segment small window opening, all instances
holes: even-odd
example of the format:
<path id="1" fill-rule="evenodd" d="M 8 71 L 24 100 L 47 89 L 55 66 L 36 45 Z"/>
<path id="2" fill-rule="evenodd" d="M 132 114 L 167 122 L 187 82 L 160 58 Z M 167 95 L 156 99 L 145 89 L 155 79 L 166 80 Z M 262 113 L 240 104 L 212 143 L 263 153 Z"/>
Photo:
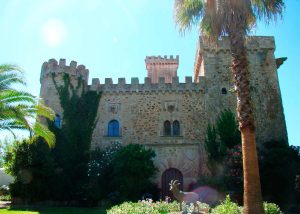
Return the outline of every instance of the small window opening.
<path id="1" fill-rule="evenodd" d="M 55 115 L 54 124 L 55 126 L 60 129 L 61 127 L 61 118 L 59 114 L 57 114 Z"/>
<path id="2" fill-rule="evenodd" d="M 222 94 L 227 94 L 227 89 L 226 88 L 222 88 L 221 91 Z"/>

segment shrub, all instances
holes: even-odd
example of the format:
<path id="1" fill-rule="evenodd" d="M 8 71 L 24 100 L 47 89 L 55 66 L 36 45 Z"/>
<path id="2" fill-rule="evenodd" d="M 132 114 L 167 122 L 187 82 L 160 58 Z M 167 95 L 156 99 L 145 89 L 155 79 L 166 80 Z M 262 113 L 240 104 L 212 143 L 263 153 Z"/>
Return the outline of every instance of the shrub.
<path id="1" fill-rule="evenodd" d="M 145 149 L 144 146 L 137 144 L 130 144 L 123 147 L 116 153 L 112 162 L 113 168 L 112 179 L 114 190 L 114 192 L 120 192 L 120 201 L 130 200 L 132 201 L 140 199 L 144 193 L 149 193 L 153 194 L 153 189 L 155 189 L 155 186 L 151 180 L 154 177 L 157 170 L 154 164 L 153 159 L 155 156 L 155 152 L 150 149 Z"/>
<path id="2" fill-rule="evenodd" d="M 15 179 L 13 183 L 10 186 L 10 192 L 13 197 L 20 197 L 29 201 L 46 200 L 50 198 L 51 192 L 53 188 L 52 181 L 55 176 L 54 171 L 54 161 L 50 154 L 51 151 L 48 146 L 44 141 L 40 139 L 36 139 L 34 142 L 30 143 L 25 140 L 22 142 L 15 142 L 10 148 L 9 146 L 4 158 L 5 160 L 5 167 L 8 173 L 12 175 Z"/>
<path id="3" fill-rule="evenodd" d="M 171 203 L 166 202 L 162 201 L 154 202 L 151 200 L 144 200 L 136 203 L 130 202 L 125 202 L 121 205 L 117 205 L 113 207 L 106 212 L 109 214 L 122 214 L 126 213 L 135 214 L 146 214 L 144 213 L 151 214 L 166 214 L 172 212 L 178 212 L 179 210 L 179 206 L 178 202 L 175 201 Z"/>
<path id="4" fill-rule="evenodd" d="M 265 214 L 282 214 L 284 213 L 280 210 L 279 206 L 273 203 L 270 203 L 264 202 L 263 207 L 264 205 L 264 210 Z"/>
<path id="5" fill-rule="evenodd" d="M 277 204 L 282 207 L 289 207 L 290 204 L 297 204 L 297 197 L 298 199 L 295 183 L 296 174 L 300 174 L 300 147 L 290 146 L 284 141 L 271 141 L 269 142 L 265 142 L 262 149 L 260 153 L 260 172 L 262 191 L 264 200 L 272 202 Z"/>
<path id="6" fill-rule="evenodd" d="M 239 205 L 233 202 L 232 202 L 229 196 L 226 196 L 226 199 L 219 205 L 212 209 L 211 214 L 242 214 L 242 208 L 238 206 Z"/>

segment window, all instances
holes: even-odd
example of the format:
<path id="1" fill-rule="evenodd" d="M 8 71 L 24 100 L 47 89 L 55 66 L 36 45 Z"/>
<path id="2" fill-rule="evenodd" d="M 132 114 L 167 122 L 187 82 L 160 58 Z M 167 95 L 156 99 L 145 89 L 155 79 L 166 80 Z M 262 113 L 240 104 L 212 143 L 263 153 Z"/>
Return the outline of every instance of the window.
<path id="1" fill-rule="evenodd" d="M 54 121 L 54 125 L 58 128 L 61 128 L 61 118 L 59 114 L 56 114 L 55 117 Z"/>
<path id="2" fill-rule="evenodd" d="M 111 120 L 108 125 L 108 136 L 112 137 L 116 137 L 120 136 L 119 129 L 119 122 L 116 120 Z"/>
<path id="3" fill-rule="evenodd" d="M 164 135 L 167 136 L 171 136 L 171 123 L 169 121 L 165 121 L 164 124 Z"/>
<path id="4" fill-rule="evenodd" d="M 227 94 L 227 89 L 226 88 L 222 88 L 221 91 L 222 94 Z"/>
<path id="5" fill-rule="evenodd" d="M 179 121 L 175 120 L 172 124 L 170 121 L 165 121 L 164 124 L 164 131 L 163 129 L 164 136 L 180 136 L 180 125 Z"/>
<path id="6" fill-rule="evenodd" d="M 179 136 L 180 134 L 180 125 L 179 121 L 175 120 L 173 123 L 173 136 Z"/>

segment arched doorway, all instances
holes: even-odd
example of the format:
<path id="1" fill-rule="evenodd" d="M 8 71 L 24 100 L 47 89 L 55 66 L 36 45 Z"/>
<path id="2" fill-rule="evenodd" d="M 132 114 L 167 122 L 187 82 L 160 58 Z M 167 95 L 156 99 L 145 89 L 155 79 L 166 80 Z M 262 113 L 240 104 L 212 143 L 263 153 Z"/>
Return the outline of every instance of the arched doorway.
<path id="1" fill-rule="evenodd" d="M 161 182 L 161 187 L 162 193 L 161 191 L 162 196 L 162 200 L 164 200 L 166 196 L 171 197 L 173 200 L 173 194 L 169 191 L 170 187 L 169 185 L 172 179 L 173 180 L 178 180 L 180 183 L 181 184 L 180 187 L 181 191 L 183 188 L 183 176 L 181 172 L 177 169 L 173 168 L 168 168 L 170 169 L 165 170 L 162 175 Z"/>

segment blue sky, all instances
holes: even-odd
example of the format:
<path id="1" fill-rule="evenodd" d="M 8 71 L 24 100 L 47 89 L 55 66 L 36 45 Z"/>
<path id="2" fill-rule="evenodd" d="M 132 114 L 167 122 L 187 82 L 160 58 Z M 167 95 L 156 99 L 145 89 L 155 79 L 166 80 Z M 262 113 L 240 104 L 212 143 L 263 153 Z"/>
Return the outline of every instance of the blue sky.
<path id="1" fill-rule="evenodd" d="M 149 55 L 180 55 L 180 64 L 178 74 L 181 82 L 185 76 L 192 76 L 198 31 L 197 27 L 183 35 L 179 34 L 174 23 L 172 11 L 173 7 L 173 0 L 61 0 L 1 0 L 0 15 L 0 23 L 1 35 L 0 44 L 1 50 L 0 55 L 1 63 L 10 63 L 17 64 L 25 70 L 28 84 L 28 90 L 38 96 L 40 87 L 39 78 L 42 63 L 51 58 L 65 58 L 68 64 L 72 59 L 86 66 L 90 71 L 90 79 L 98 77 L 103 84 L 105 77 L 112 77 L 115 83 L 118 77 L 126 77 L 126 81 L 130 82 L 130 77 L 139 77 L 141 83 L 146 75 L 144 59 Z M 260 23 L 254 31 L 255 35 L 270 35 L 275 37 L 277 47 L 275 57 L 281 57 L 285 56 L 289 58 L 278 72 L 290 144 L 300 145 L 300 112 L 300 83 L 299 61 L 300 37 L 300 17 L 299 12 L 300 0 L 294 0 L 286 2 L 286 10 L 284 14 L 284 19 L 268 26 Z"/>

